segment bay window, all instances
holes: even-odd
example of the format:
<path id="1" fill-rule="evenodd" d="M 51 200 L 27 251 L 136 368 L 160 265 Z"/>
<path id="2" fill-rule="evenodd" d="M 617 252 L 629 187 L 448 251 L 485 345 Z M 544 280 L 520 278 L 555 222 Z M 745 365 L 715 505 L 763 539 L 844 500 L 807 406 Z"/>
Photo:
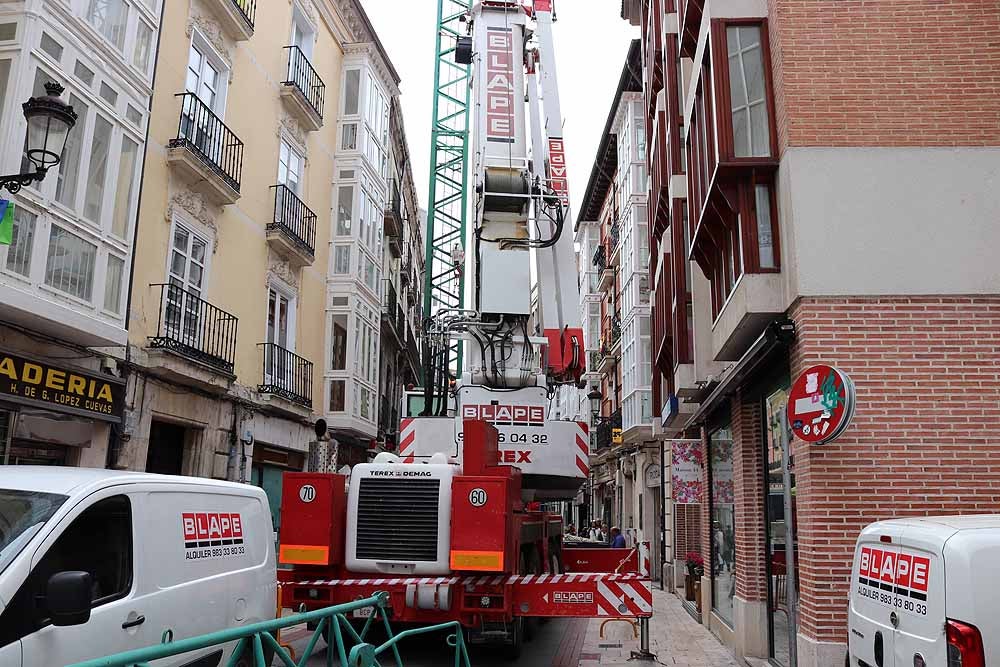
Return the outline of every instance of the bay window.
<path id="1" fill-rule="evenodd" d="M 32 254 L 34 243 L 37 216 L 21 207 L 16 207 L 15 211 L 11 244 L 8 247 L 6 262 L 6 270 L 25 278 L 30 277 Z"/>
<path id="2" fill-rule="evenodd" d="M 345 186 L 339 186 L 338 191 L 337 213 L 336 236 L 350 236 L 354 211 L 354 187 L 350 185 Z"/>
<path id="3" fill-rule="evenodd" d="M 713 20 L 710 35 L 710 48 L 704 50 L 704 61 L 697 65 L 698 80 L 692 114 L 688 120 L 689 184 L 687 239 L 683 243 L 710 281 L 714 317 L 718 316 L 743 275 L 779 271 L 780 267 L 774 185 L 774 176 L 777 169 L 777 147 L 766 23 L 763 19 Z"/>

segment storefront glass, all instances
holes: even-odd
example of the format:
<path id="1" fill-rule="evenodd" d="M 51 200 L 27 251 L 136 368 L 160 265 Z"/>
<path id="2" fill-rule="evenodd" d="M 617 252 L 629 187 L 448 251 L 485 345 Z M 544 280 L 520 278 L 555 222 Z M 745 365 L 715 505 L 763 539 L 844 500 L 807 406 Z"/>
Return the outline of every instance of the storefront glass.
<path id="1" fill-rule="evenodd" d="M 716 614 L 732 627 L 733 624 L 733 598 L 735 594 L 735 571 L 736 561 L 734 507 L 734 445 L 731 426 L 727 424 L 711 433 L 709 440 L 711 499 L 711 541 L 712 607 Z"/>
<path id="2" fill-rule="evenodd" d="M 784 498 L 785 487 L 783 474 L 784 458 L 782 449 L 780 416 L 784 412 L 787 401 L 787 387 L 776 390 L 766 397 L 764 407 L 766 434 L 766 509 L 768 593 L 770 657 L 779 664 L 788 666 L 790 636 L 787 598 L 788 594 L 786 558 L 787 538 Z M 793 472 L 791 476 L 791 487 L 793 534 L 795 522 L 795 477 Z"/>

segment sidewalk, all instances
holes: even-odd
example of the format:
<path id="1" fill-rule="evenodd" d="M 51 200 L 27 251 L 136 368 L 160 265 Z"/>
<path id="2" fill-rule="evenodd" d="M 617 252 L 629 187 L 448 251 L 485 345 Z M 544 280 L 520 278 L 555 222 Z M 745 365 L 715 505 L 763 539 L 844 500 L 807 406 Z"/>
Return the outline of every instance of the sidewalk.
<path id="1" fill-rule="evenodd" d="M 681 667 L 739 667 L 734 657 L 705 627 L 699 624 L 684 610 L 678 597 L 672 593 L 654 588 L 654 613 L 650 625 L 650 649 L 657 657 L 657 663 L 629 662 L 631 651 L 639 649 L 639 641 L 633 637 L 633 630 L 629 624 L 621 622 L 608 623 L 605 627 L 605 638 L 599 636 L 602 621 L 598 619 L 590 620 L 579 662 L 579 667 L 597 667 L 601 665 L 642 664 L 658 664 Z"/>

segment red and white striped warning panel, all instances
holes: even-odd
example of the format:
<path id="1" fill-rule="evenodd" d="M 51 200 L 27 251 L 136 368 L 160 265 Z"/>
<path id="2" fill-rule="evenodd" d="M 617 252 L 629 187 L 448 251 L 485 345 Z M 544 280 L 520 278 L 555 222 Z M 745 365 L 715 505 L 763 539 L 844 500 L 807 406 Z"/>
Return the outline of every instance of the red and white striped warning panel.
<path id="1" fill-rule="evenodd" d="M 445 586 L 462 585 L 468 593 L 475 594 L 500 587 L 505 588 L 504 594 L 510 596 L 515 615 L 546 617 L 634 618 L 651 616 L 653 603 L 652 584 L 648 576 L 636 574 L 577 573 L 557 575 L 505 575 L 481 576 L 404 578 L 336 579 L 304 580 L 285 585 L 320 587 L 372 587 L 372 591 L 380 589 L 389 591 L 406 586 Z"/>

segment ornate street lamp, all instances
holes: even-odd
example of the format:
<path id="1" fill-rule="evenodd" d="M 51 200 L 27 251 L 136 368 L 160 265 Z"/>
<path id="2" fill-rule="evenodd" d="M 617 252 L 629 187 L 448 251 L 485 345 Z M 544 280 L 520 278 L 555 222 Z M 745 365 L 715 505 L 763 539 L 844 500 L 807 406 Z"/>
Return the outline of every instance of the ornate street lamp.
<path id="1" fill-rule="evenodd" d="M 591 412 L 595 416 L 599 414 L 601 401 L 603 396 L 599 389 L 593 386 L 592 391 L 588 393 L 587 397 L 590 402 Z"/>
<path id="2" fill-rule="evenodd" d="M 5 188 L 12 193 L 16 193 L 23 187 L 44 179 L 49 169 L 60 163 L 69 132 L 74 127 L 78 116 L 71 106 L 64 103 L 60 97 L 65 89 L 57 83 L 49 82 L 45 84 L 46 95 L 42 97 L 32 97 L 22 105 L 24 115 L 27 121 L 26 154 L 35 167 L 35 171 L 5 176 L 0 176 L 0 187 Z"/>

